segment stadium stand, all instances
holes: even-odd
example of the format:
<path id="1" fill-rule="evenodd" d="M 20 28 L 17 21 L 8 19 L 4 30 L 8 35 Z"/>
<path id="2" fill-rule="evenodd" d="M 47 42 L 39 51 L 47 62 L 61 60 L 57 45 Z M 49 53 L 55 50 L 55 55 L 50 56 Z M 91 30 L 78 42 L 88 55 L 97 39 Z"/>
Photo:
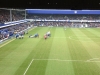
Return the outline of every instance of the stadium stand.
<path id="1" fill-rule="evenodd" d="M 0 10 L 0 23 L 2 24 L 6 22 L 15 21 L 21 20 L 25 19 L 25 11 L 23 11 L 11 10 L 11 16 L 10 13 L 10 8 L 9 10 L 1 9 Z M 10 17 L 11 17 L 11 18 L 10 19 Z"/>
<path id="2" fill-rule="evenodd" d="M 25 9 L 24 11 L 12 10 L 11 9 L 9 10 L 0 9 L 0 40 L 7 38 L 8 36 L 12 36 L 16 33 L 21 31 L 27 28 L 29 24 L 27 22 L 25 23 L 21 21 L 24 20 L 24 22 L 26 18 L 29 19 L 32 19 L 31 25 L 32 24 L 35 26 L 62 26 L 78 28 L 87 27 L 100 27 L 99 18 L 100 20 L 100 15 L 98 14 L 38 14 L 34 13 L 36 14 L 32 13 L 34 14 L 31 13 L 31 14 L 27 12 L 25 15 Z M 97 21 L 97 22 L 94 21 L 98 20 Z M 26 15 L 26 17 L 24 16 Z M 16 25 L 15 23 L 16 21 Z"/>
<path id="3" fill-rule="evenodd" d="M 41 25 L 47 26 L 51 26 L 49 25 L 56 26 L 62 26 L 66 25 L 68 27 L 79 27 L 77 28 L 81 27 L 82 24 L 84 28 L 87 24 L 89 28 L 90 27 L 100 27 L 100 26 L 99 22 L 82 22 L 84 20 L 88 21 L 89 20 L 96 21 L 94 20 L 99 20 L 100 19 L 100 15 L 95 15 L 97 14 L 93 15 L 88 15 L 90 14 L 84 15 L 75 15 L 77 14 L 71 15 L 72 14 L 68 15 L 70 14 L 66 15 L 60 15 L 52 14 L 54 15 L 50 14 L 52 15 L 46 14 L 47 15 L 41 14 L 28 14 L 27 17 L 27 19 L 34 19 L 34 23 L 33 21 L 34 25 L 43 26 Z M 68 22 L 68 20 L 74 20 L 78 21 L 79 19 L 80 22 Z M 51 21 L 46 21 L 46 20 L 50 20 Z M 64 21 L 60 21 L 61 20 L 66 20 Z M 56 20 L 57 20 L 59 21 L 55 21 Z"/>
<path id="4" fill-rule="evenodd" d="M 8 33 L 10 35 L 8 36 L 13 36 L 14 34 L 23 30 L 26 29 L 28 25 L 24 23 L 25 24 L 20 24 L 13 26 L 7 27 L 0 29 L 0 38 L 1 40 L 7 38 Z"/>

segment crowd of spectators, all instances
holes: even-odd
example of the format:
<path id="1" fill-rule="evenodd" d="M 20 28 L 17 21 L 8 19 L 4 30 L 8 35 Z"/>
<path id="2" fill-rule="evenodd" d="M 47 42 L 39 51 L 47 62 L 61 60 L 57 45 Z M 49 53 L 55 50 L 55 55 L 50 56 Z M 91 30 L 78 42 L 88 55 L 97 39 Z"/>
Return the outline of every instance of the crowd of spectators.
<path id="1" fill-rule="evenodd" d="M 32 14 L 34 15 L 30 14 L 27 14 L 27 19 L 32 19 L 45 20 L 99 20 L 100 19 L 100 15 L 75 15 L 77 14 L 73 15 L 75 14 L 71 15 L 52 15 L 54 14 L 50 15 L 43 15 L 37 14 L 39 15 L 34 14 L 36 15 Z"/>
<path id="2" fill-rule="evenodd" d="M 28 28 L 29 26 L 29 24 L 27 23 L 22 23 L 24 24 L 20 24 L 16 25 L 3 28 L 0 29 L 0 40 L 7 38 L 9 35 L 9 37 L 13 36 L 17 33 L 22 31 L 23 30 Z M 23 33 L 25 33 L 24 31 Z"/>
<path id="3" fill-rule="evenodd" d="M 9 22 L 10 20 L 10 15 L 9 14 L 11 13 L 7 11 L 9 10 L 1 10 L 0 8 L 0 23 Z"/>
<path id="4" fill-rule="evenodd" d="M 76 15 L 72 14 L 74 15 L 71 14 L 65 15 L 58 14 L 60 15 L 50 14 L 26 14 L 26 18 L 28 19 L 32 19 L 45 20 L 100 20 L 100 15 L 88 15 L 90 14 L 84 15 L 80 15 L 74 14 Z M 12 20 L 13 21 L 21 20 L 25 19 L 25 11 L 11 10 L 11 14 L 13 15 L 10 15 L 10 10 L 8 10 L 0 9 L 0 23 L 3 23 L 8 22 Z"/>
<path id="5" fill-rule="evenodd" d="M 41 14 L 43 15 L 39 14 L 27 14 L 27 19 L 41 20 L 83 20 L 81 21 L 86 20 L 100 20 L 100 15 L 88 15 L 90 14 L 84 15 L 78 15 L 74 14 L 76 15 L 70 15 L 72 14 L 68 15 L 57 15 L 51 14 L 53 15 L 43 14 L 45 15 Z M 83 27 L 81 26 L 86 27 L 100 27 L 100 23 L 98 22 L 83 22 L 85 23 L 81 22 L 64 22 L 58 21 L 60 22 L 54 21 L 37 21 L 33 22 L 34 25 L 43 26 L 61 26 L 74 27 Z"/>
<path id="6" fill-rule="evenodd" d="M 90 14 L 86 15 L 70 15 L 72 14 L 68 15 L 59 15 L 61 14 L 57 15 L 52 14 L 48 15 L 50 14 L 46 15 L 48 14 L 42 15 L 44 14 L 40 15 L 42 14 L 26 14 L 27 15 L 26 18 L 28 19 L 43 20 L 100 20 L 100 15 L 88 15 Z M 81 26 L 86 27 L 100 27 L 100 23 L 98 22 L 93 22 L 95 23 L 91 22 L 84 22 L 86 23 L 80 22 L 63 22 L 57 21 L 59 22 L 53 21 L 47 21 L 49 22 L 45 21 L 35 21 L 31 23 L 36 26 L 60 26 L 75 27 L 83 27 Z M 7 10 L 0 9 L 0 26 L 6 22 L 15 21 L 26 19 L 25 18 L 25 11 L 23 11 L 11 10 L 11 13 L 10 10 Z M 9 37 L 10 36 L 25 29 L 26 29 L 29 24 L 28 24 L 24 23 L 26 24 L 21 24 L 13 26 L 2 28 L 4 29 L 0 29 L 0 40 L 6 38 L 8 35 L 9 33 Z"/>
<path id="7" fill-rule="evenodd" d="M 87 22 L 83 23 L 84 22 L 59 22 L 53 21 L 53 22 L 39 21 L 33 21 L 35 22 L 31 22 L 36 26 L 61 26 L 74 27 L 83 27 L 81 26 L 86 27 L 100 27 L 100 23 L 96 22 L 98 23 L 92 22 L 93 23 L 89 22 L 91 23 Z"/>
<path id="8" fill-rule="evenodd" d="M 36 19 L 41 20 L 100 20 L 100 15 L 88 15 L 90 14 L 84 15 L 80 15 L 74 14 L 76 15 L 72 14 L 74 15 L 71 14 L 65 15 L 58 14 L 60 15 L 50 14 L 26 14 L 26 18 L 29 19 L 33 19 L 38 20 Z M 11 14 L 13 15 L 10 15 L 10 10 L 8 10 L 0 9 L 0 23 L 3 23 L 11 21 L 16 21 L 25 19 L 25 11 L 11 10 Z"/>
<path id="9" fill-rule="evenodd" d="M 25 19 L 25 11 L 20 11 L 12 10 L 12 21 L 16 21 Z"/>
<path id="10" fill-rule="evenodd" d="M 25 19 L 25 11 L 23 11 L 11 10 L 11 16 L 10 14 L 10 10 L 8 10 L 0 9 L 0 24 L 2 24 L 6 22 L 15 21 L 21 20 Z"/>

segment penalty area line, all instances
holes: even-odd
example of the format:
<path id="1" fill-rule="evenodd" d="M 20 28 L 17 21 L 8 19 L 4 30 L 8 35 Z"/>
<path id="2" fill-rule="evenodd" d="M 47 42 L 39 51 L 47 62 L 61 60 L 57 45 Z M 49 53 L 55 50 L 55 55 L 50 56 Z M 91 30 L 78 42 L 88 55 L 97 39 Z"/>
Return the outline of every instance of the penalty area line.
<path id="1" fill-rule="evenodd" d="M 55 59 L 33 59 L 35 60 L 39 60 L 37 61 L 42 60 L 54 61 L 65 62 L 100 62 L 100 61 L 95 61 L 97 60 L 92 61 L 88 60 L 67 60 Z M 96 59 L 97 59 L 97 58 L 96 57 Z"/>
<path id="2" fill-rule="evenodd" d="M 33 58 L 25 71 L 23 75 L 25 75 L 32 63 L 34 59 Z"/>

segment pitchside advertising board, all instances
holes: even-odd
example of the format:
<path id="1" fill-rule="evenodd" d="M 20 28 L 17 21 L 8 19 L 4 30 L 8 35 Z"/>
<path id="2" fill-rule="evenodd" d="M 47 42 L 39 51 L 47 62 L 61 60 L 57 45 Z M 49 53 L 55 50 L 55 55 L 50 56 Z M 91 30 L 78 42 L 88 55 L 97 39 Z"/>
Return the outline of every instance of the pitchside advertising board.
<path id="1" fill-rule="evenodd" d="M 38 22 L 42 21 L 46 21 L 49 22 L 47 21 L 51 22 L 49 21 L 54 22 L 52 21 L 60 22 L 58 21 L 63 22 L 100 22 L 100 20 L 44 20 L 32 19 L 26 19 L 26 20 L 31 22 L 34 21 L 40 21 Z"/>
<path id="2" fill-rule="evenodd" d="M 44 21 L 47 22 L 45 21 L 50 22 L 100 22 L 100 20 L 44 20 L 32 19 L 27 19 L 30 21 L 38 21 L 36 22 L 40 21 L 38 22 L 43 21 Z"/>

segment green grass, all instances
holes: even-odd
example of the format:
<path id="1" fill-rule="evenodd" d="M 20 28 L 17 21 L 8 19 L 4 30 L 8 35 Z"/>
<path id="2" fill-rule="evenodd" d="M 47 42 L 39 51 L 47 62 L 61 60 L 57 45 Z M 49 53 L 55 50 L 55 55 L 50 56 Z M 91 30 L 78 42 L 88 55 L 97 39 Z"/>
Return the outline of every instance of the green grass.
<path id="1" fill-rule="evenodd" d="M 100 75 L 100 29 L 98 28 L 68 28 L 65 30 L 61 27 L 55 27 L 51 28 L 47 27 L 37 27 L 29 32 L 29 34 L 24 35 L 24 39 L 16 39 L 13 41 L 7 44 L 6 43 L 10 41 L 10 40 L 0 45 L 0 75 Z M 51 32 L 51 37 L 46 40 L 44 40 L 43 35 L 50 30 Z M 36 34 L 34 33 L 39 33 L 40 37 L 38 38 L 29 38 L 27 37 L 31 34 Z M 4 45 L 5 44 L 7 45 Z M 5 46 L 2 46 L 3 45 Z"/>

